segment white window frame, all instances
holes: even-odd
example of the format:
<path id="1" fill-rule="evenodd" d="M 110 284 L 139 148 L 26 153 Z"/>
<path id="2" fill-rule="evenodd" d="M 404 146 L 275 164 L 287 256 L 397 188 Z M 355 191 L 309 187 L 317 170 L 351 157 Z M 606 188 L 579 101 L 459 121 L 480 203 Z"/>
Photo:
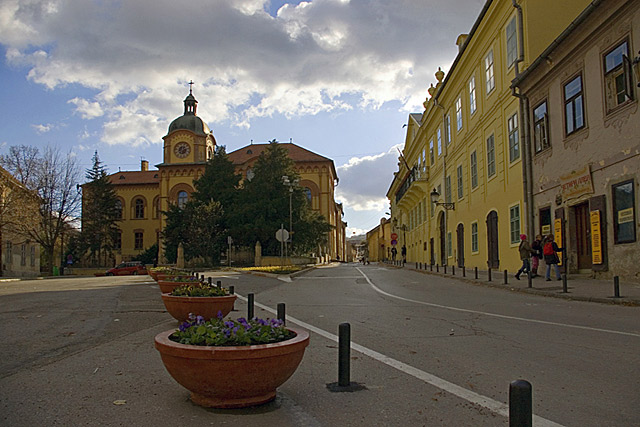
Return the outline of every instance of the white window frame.
<path id="1" fill-rule="evenodd" d="M 472 189 L 474 189 L 478 187 L 478 171 L 477 154 L 477 150 L 474 150 L 470 155 L 470 163 L 471 181 L 471 185 Z"/>
<path id="2" fill-rule="evenodd" d="M 469 81 L 469 93 L 470 111 L 470 115 L 473 115 L 476 111 L 477 107 L 476 100 L 476 91 L 475 76 L 472 76 L 470 80 Z"/>
<path id="3" fill-rule="evenodd" d="M 478 222 L 476 221 L 471 223 L 471 252 L 474 253 L 478 253 L 479 251 L 478 236 Z"/>
<path id="4" fill-rule="evenodd" d="M 510 163 L 512 163 L 520 158 L 519 132 L 518 121 L 518 113 L 516 112 L 509 117 L 508 116 L 507 124 L 509 144 L 509 157 Z"/>
<path id="5" fill-rule="evenodd" d="M 516 17 L 514 16 L 507 25 L 505 29 L 506 35 L 506 51 L 507 69 L 509 69 L 514 65 L 517 60 L 518 56 L 517 29 Z"/>
<path id="6" fill-rule="evenodd" d="M 462 103 L 462 98 L 458 97 L 456 101 L 456 117 L 457 131 L 459 132 L 463 127 Z"/>
<path id="7" fill-rule="evenodd" d="M 462 199 L 464 196 L 463 172 L 463 166 L 458 164 L 457 169 L 457 190 L 458 200 Z"/>
<path id="8" fill-rule="evenodd" d="M 442 141 L 442 132 L 440 128 L 438 128 L 437 131 L 437 143 L 438 157 L 440 157 L 441 156 L 443 152 Z"/>
<path id="9" fill-rule="evenodd" d="M 510 241 L 511 245 L 519 244 L 520 240 L 521 228 L 521 222 L 520 203 L 509 206 Z M 514 216 L 514 212 L 518 214 Z"/>
<path id="10" fill-rule="evenodd" d="M 494 57 L 493 50 L 490 50 L 485 57 L 485 73 L 486 91 L 487 95 L 491 93 L 495 88 L 495 84 L 494 61 Z"/>
<path id="11" fill-rule="evenodd" d="M 495 138 L 494 134 L 491 134 L 486 141 L 487 165 L 487 175 L 488 179 L 489 179 L 496 175 L 496 166 L 495 143 Z"/>

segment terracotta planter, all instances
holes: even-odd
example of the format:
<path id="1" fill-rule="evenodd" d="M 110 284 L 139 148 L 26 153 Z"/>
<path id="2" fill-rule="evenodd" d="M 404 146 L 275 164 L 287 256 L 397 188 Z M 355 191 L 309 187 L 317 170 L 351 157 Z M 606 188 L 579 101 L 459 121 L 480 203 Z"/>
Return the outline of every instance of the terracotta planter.
<path id="1" fill-rule="evenodd" d="M 202 316 L 208 320 L 217 316 L 219 311 L 225 316 L 229 314 L 233 308 L 237 295 L 232 295 L 213 297 L 199 297 L 173 296 L 168 293 L 163 293 L 162 298 L 168 312 L 176 319 L 181 322 L 187 321 L 190 313 Z"/>
<path id="2" fill-rule="evenodd" d="M 307 331 L 295 328 L 287 328 L 297 334 L 294 338 L 280 343 L 248 346 L 214 347 L 187 345 L 174 342 L 168 338 L 174 331 L 165 331 L 155 336 L 155 347 L 160 353 L 166 369 L 176 381 L 191 392 L 191 400 L 200 406 L 219 408 L 237 408 L 257 405 L 272 401 L 276 395 L 276 388 L 283 384 L 294 373 L 302 359 L 305 349 L 309 343 L 309 335 Z"/>
<path id="3" fill-rule="evenodd" d="M 155 280 L 158 281 L 169 279 L 170 279 L 177 276 L 188 276 L 188 274 L 174 274 L 160 273 L 156 273 L 156 275 Z"/>
<path id="4" fill-rule="evenodd" d="M 177 287 L 185 285 L 191 285 L 200 283 L 196 281 L 182 282 L 170 281 L 158 280 L 158 285 L 162 293 L 169 293 L 171 292 Z"/>

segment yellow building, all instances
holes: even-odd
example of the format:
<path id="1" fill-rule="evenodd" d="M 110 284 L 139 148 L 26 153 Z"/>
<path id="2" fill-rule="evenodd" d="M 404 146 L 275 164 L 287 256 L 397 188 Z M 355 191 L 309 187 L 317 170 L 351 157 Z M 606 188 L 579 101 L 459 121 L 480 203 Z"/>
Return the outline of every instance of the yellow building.
<path id="1" fill-rule="evenodd" d="M 129 260 L 157 242 L 161 248 L 160 231 L 165 227 L 165 219 L 161 212 L 167 210 L 170 204 L 182 204 L 189 200 L 194 189 L 193 181 L 202 176 L 207 161 L 212 157 L 217 143 L 207 124 L 197 114 L 197 101 L 191 91 L 184 101 L 184 114 L 173 121 L 169 126 L 167 135 L 163 137 L 163 162 L 157 165 L 157 170 L 149 170 L 148 161 L 142 160 L 140 171 L 120 171 L 109 176 L 116 189 L 121 215 L 119 240 L 115 261 Z M 300 185 L 308 189 L 313 208 L 321 213 L 335 228 L 328 237 L 327 257 L 334 259 L 345 256 L 345 224 L 342 220 L 343 213 L 342 206 L 334 201 L 334 190 L 338 180 L 333 161 L 293 144 L 283 144 L 288 150 L 301 177 Z M 236 166 L 236 171 L 244 177 L 266 144 L 254 144 L 228 154 Z M 159 262 L 163 261 L 161 249 Z"/>
<path id="2" fill-rule="evenodd" d="M 38 197 L 36 193 L 27 189 L 6 170 L 0 166 L 0 248 L 1 276 L 36 276 L 40 274 L 40 245 L 29 237 L 22 229 L 25 224 L 37 224 L 38 208 Z"/>
<path id="3" fill-rule="evenodd" d="M 457 38 L 458 53 L 447 75 L 439 69 L 436 73 L 437 86 L 431 85 L 423 113 L 409 114 L 405 146 L 396 173 L 387 194 L 391 204 L 392 228 L 399 236 L 399 247 L 407 246 L 407 261 L 445 265 L 514 270 L 521 265 L 517 249 L 521 233 L 531 234 L 530 206 L 525 206 L 522 160 L 529 147 L 522 147 L 522 133 L 530 131 L 522 126 L 520 100 L 512 94 L 511 81 L 535 59 L 582 11 L 590 2 L 586 0 L 551 1 L 547 0 L 488 0 L 469 33 Z M 432 193 L 438 203 L 431 202 Z"/>
<path id="4" fill-rule="evenodd" d="M 382 218 L 378 226 L 366 233 L 366 243 L 368 250 L 368 258 L 370 262 L 378 262 L 391 259 L 391 241 L 392 243 L 391 234 L 391 221 L 386 218 Z"/>

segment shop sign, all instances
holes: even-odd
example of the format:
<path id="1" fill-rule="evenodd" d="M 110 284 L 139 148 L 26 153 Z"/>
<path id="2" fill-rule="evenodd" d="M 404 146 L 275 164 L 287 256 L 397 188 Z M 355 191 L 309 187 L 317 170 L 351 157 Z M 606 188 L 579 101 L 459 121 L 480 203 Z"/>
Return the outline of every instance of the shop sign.
<path id="1" fill-rule="evenodd" d="M 594 192 L 590 169 L 589 165 L 587 165 L 579 170 L 573 171 L 569 174 L 560 177 L 561 193 L 564 200 L 575 198 L 587 194 L 591 194 Z"/>
<path id="2" fill-rule="evenodd" d="M 596 210 L 590 212 L 591 234 L 592 264 L 603 264 L 602 255 L 602 243 L 601 226 L 600 211 Z"/>
<path id="3" fill-rule="evenodd" d="M 618 211 L 618 224 L 628 223 L 629 222 L 633 222 L 634 216 L 634 211 L 633 207 L 632 207 Z"/>
<path id="4" fill-rule="evenodd" d="M 561 248 L 566 249 L 563 247 L 562 236 L 562 219 L 557 217 L 554 221 L 554 240 L 558 247 Z M 559 261 L 558 265 L 562 265 L 562 260 L 563 258 L 562 253 L 558 253 Z"/>

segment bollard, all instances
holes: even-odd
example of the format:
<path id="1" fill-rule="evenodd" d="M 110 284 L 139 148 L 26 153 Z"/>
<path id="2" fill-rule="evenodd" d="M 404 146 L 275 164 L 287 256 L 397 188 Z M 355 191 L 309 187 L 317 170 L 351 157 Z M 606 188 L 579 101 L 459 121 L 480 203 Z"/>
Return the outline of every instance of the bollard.
<path id="1" fill-rule="evenodd" d="M 212 285 L 212 277 L 208 277 L 207 279 L 209 287 L 210 286 Z"/>
<path id="2" fill-rule="evenodd" d="M 433 264 L 430 264 L 429 267 L 430 267 L 430 271 L 433 272 Z"/>
<path id="3" fill-rule="evenodd" d="M 248 293 L 247 297 L 248 299 L 248 305 L 247 310 L 248 308 L 248 312 L 247 316 L 249 320 L 254 318 L 254 293 Z"/>
<path id="4" fill-rule="evenodd" d="M 620 298 L 619 280 L 619 276 L 614 276 L 614 297 L 616 298 Z"/>
<path id="5" fill-rule="evenodd" d="M 491 268 L 488 268 L 488 280 L 489 282 L 492 281 L 492 272 Z"/>
<path id="6" fill-rule="evenodd" d="M 419 268 L 417 269 L 421 270 L 422 268 L 422 264 L 420 261 L 419 266 Z"/>
<path id="7" fill-rule="evenodd" d="M 285 303 L 278 303 L 277 306 L 277 319 L 281 320 L 284 323 L 282 324 L 286 324 L 285 313 Z"/>
<path id="8" fill-rule="evenodd" d="M 444 267 L 444 273 L 446 276 L 447 272 L 447 264 L 445 264 Z"/>
<path id="9" fill-rule="evenodd" d="M 338 382 L 338 386 L 343 387 L 349 386 L 350 382 L 350 323 L 341 323 L 339 326 L 339 352 L 338 375 L 339 377 Z"/>
<path id="10" fill-rule="evenodd" d="M 477 281 L 478 277 L 478 268 L 476 267 L 474 267 L 474 272 L 475 278 Z"/>
<path id="11" fill-rule="evenodd" d="M 507 285 L 508 283 L 508 271 L 506 268 L 504 271 L 504 284 Z"/>
<path id="12" fill-rule="evenodd" d="M 219 279 L 216 284 L 218 289 L 222 288 L 222 283 Z"/>
<path id="13" fill-rule="evenodd" d="M 532 427 L 532 386 L 527 380 L 517 380 L 510 383 L 509 394 L 509 427 Z"/>
<path id="14" fill-rule="evenodd" d="M 461 267 L 462 271 L 462 276 L 465 277 L 466 277 L 466 267 L 463 266 Z"/>
<path id="15" fill-rule="evenodd" d="M 418 269 L 418 264 L 416 261 L 415 265 L 415 269 Z"/>
<path id="16" fill-rule="evenodd" d="M 436 272 L 439 273 L 439 264 L 436 264 Z"/>
<path id="17" fill-rule="evenodd" d="M 229 286 L 229 293 L 230 295 L 234 295 L 235 293 L 235 287 L 233 286 Z"/>
<path id="18" fill-rule="evenodd" d="M 452 275 L 455 275 L 455 265 L 452 265 Z"/>
<path id="19" fill-rule="evenodd" d="M 527 274 L 528 286 L 528 288 L 532 288 L 532 273 L 530 270 Z"/>
<path id="20" fill-rule="evenodd" d="M 568 292 L 567 283 L 567 277 L 566 273 L 563 273 L 561 277 L 562 277 L 562 281 L 563 293 L 567 293 Z"/>
<path id="21" fill-rule="evenodd" d="M 204 281 L 205 279 L 205 277 L 203 273 L 200 277 L 200 281 Z"/>

